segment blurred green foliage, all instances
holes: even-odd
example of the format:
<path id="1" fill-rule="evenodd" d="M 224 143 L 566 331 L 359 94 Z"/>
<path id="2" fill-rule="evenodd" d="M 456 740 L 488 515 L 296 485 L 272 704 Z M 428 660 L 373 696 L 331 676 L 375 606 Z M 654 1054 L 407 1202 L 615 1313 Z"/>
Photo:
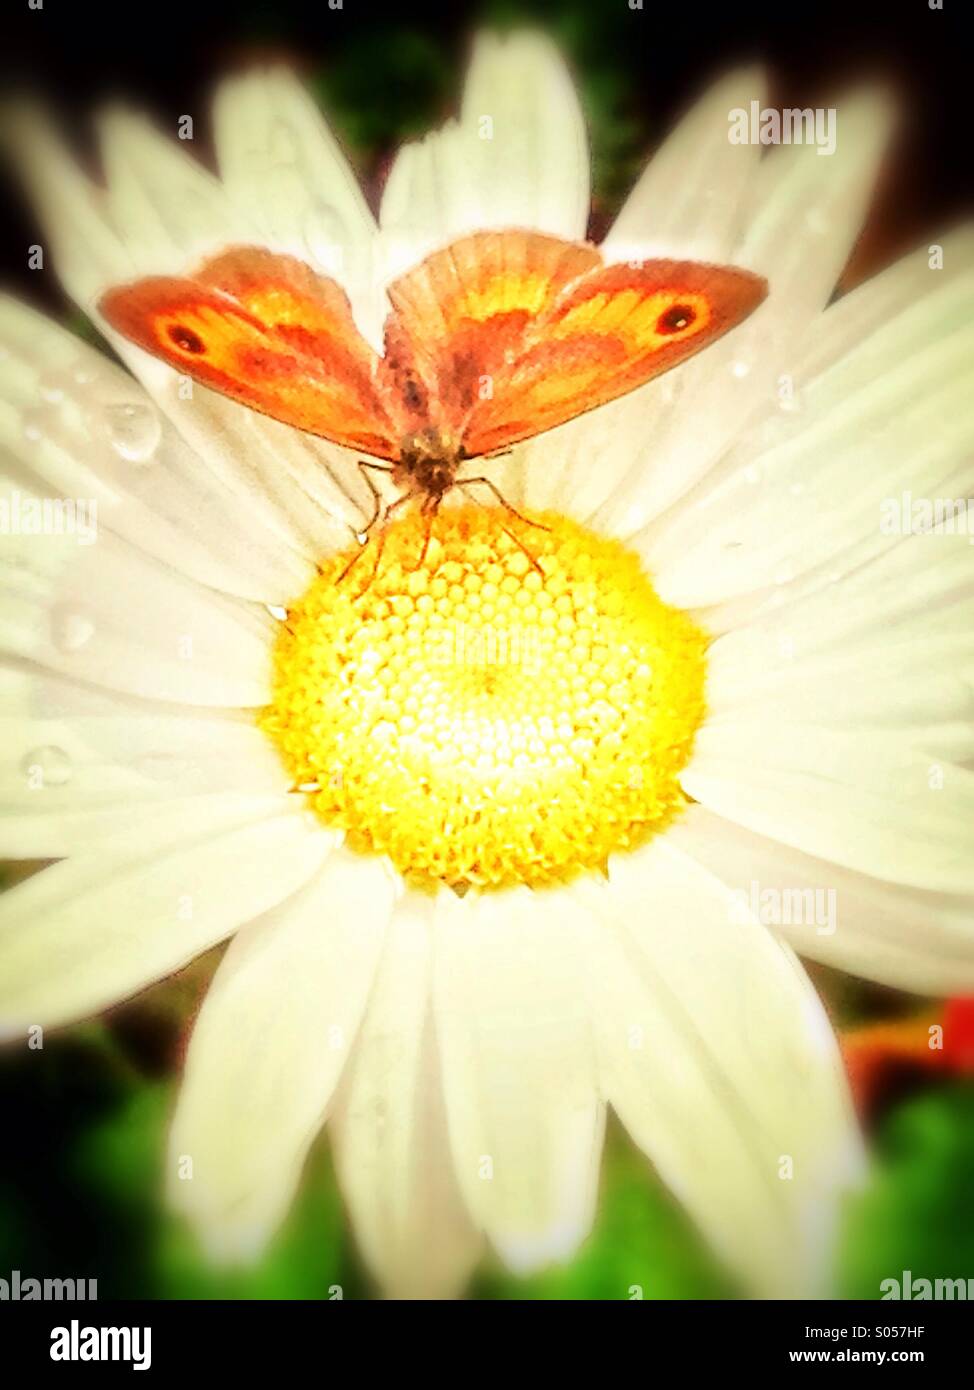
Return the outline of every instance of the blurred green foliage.
<path id="1" fill-rule="evenodd" d="M 336 124 L 352 154 L 362 160 L 407 138 L 414 138 L 439 123 L 447 112 L 456 78 L 448 55 L 435 38 L 404 25 L 392 31 L 384 27 L 353 37 L 346 46 L 341 62 L 325 65 L 313 85 L 327 114 Z"/>
<path id="2" fill-rule="evenodd" d="M 974 1087 L 968 1082 L 958 1082 L 917 1097 L 893 1109 L 875 1138 L 872 1181 L 850 1210 L 844 1249 L 842 1289 L 848 1297 L 875 1298 L 881 1281 L 911 1271 L 914 1279 L 974 1278 L 974 1204 L 971 1200 L 971 1177 L 974 1172 Z"/>

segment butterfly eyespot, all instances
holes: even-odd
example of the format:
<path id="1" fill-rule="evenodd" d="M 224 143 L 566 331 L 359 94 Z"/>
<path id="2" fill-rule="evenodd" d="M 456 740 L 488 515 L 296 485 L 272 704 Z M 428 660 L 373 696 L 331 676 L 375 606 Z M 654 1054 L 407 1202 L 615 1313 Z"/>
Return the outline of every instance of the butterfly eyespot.
<path id="1" fill-rule="evenodd" d="M 657 320 L 656 329 L 657 334 L 663 335 L 677 333 L 692 325 L 697 316 L 695 311 L 691 306 L 683 304 L 676 304 L 664 311 Z"/>
<path id="2" fill-rule="evenodd" d="M 202 354 L 205 350 L 205 346 L 202 340 L 195 332 L 180 324 L 173 324 L 168 327 L 168 334 L 173 343 L 182 350 L 194 354 Z"/>

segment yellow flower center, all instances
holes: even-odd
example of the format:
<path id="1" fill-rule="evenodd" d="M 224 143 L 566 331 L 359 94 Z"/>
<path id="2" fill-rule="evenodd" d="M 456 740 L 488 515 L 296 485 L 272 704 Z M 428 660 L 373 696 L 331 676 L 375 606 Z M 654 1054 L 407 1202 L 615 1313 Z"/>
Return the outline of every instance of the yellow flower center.
<path id="1" fill-rule="evenodd" d="M 306 791 L 323 822 L 346 831 L 346 843 L 363 851 L 386 855 L 406 879 L 421 886 L 542 886 L 606 864 L 609 854 L 640 842 L 668 823 L 685 801 L 678 780 L 703 714 L 706 637 L 686 615 L 659 600 L 633 552 L 560 516 L 543 514 L 526 526 L 501 509 L 443 508 L 424 555 L 425 519 L 412 515 L 387 527 L 378 565 L 376 538 L 342 579 L 352 552 L 334 557 L 289 614 L 276 646 L 272 704 L 260 714 L 260 724 L 276 742 L 298 788 Z"/>

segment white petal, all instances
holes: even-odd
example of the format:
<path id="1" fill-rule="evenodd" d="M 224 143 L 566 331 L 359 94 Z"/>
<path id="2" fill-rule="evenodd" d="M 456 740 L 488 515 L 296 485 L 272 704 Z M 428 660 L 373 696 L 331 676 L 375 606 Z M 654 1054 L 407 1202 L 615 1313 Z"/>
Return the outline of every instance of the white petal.
<path id="1" fill-rule="evenodd" d="M 974 771 L 953 765 L 937 765 L 932 757 L 898 734 L 871 730 L 846 731 L 777 719 L 740 717 L 707 722 L 698 732 L 690 764 L 680 776 L 688 795 L 730 820 L 810 854 L 877 878 L 933 891 L 974 894 L 974 861 L 971 856 L 970 826 L 974 823 Z"/>
<path id="2" fill-rule="evenodd" d="M 5 655 L 33 661 L 65 676 L 152 699 L 203 705 L 258 706 L 268 702 L 270 685 L 270 651 L 276 625 L 268 613 L 216 593 L 183 578 L 106 532 L 92 546 L 82 546 L 70 535 L 8 535 L 0 559 L 0 649 Z"/>
<path id="3" fill-rule="evenodd" d="M 608 262 L 671 256 L 727 263 L 745 228 L 761 147 L 732 145 L 728 139 L 728 111 L 763 98 L 766 82 L 758 69 L 728 73 L 699 100 L 653 156 L 601 247 Z M 518 456 L 519 471 L 524 474 L 524 502 L 538 509 L 569 502 L 573 516 L 590 517 L 632 471 L 634 456 L 657 414 L 672 408 L 685 376 L 676 373 L 524 446 Z"/>
<path id="4" fill-rule="evenodd" d="M 633 431 L 628 449 L 632 470 L 597 517 L 599 524 L 621 535 L 631 535 L 670 505 L 711 469 L 749 421 L 777 408 L 779 376 L 790 371 L 811 326 L 828 303 L 861 225 L 874 184 L 890 121 L 885 101 L 867 93 L 851 95 L 838 103 L 836 154 L 822 159 L 814 145 L 778 147 L 760 162 L 745 230 L 734 246 L 729 261 L 767 277 L 770 296 L 737 330 L 647 388 L 642 429 Z"/>
<path id="5" fill-rule="evenodd" d="M 783 654 L 773 667 L 752 664 L 753 651 L 729 634 L 712 645 L 708 659 L 707 700 L 711 720 L 722 724 L 737 719 L 780 719 L 784 710 L 790 723 L 848 730 L 867 730 L 898 735 L 932 758 L 965 764 L 974 759 L 974 603 L 967 633 L 915 637 L 908 645 L 889 633 L 879 617 L 873 633 L 859 642 L 805 656 Z"/>
<path id="6" fill-rule="evenodd" d="M 369 1006 L 339 1090 L 329 1124 L 338 1175 L 365 1258 L 379 1282 L 392 1295 L 427 1297 L 450 1295 L 463 1286 L 481 1246 L 459 1194 L 448 1139 L 440 1059 L 433 1031 L 431 1007 L 431 907 L 418 894 L 409 894 L 393 915 Z"/>
<path id="7" fill-rule="evenodd" d="M 272 743 L 248 715 L 235 716 L 223 711 L 175 711 L 27 671 L 0 666 L 0 730 L 3 752 L 0 762 L 0 855 L 13 858 L 59 858 L 86 848 L 109 848 L 136 813 L 169 801 L 230 791 L 286 794 L 292 783 Z"/>
<path id="8" fill-rule="evenodd" d="M 217 91 L 214 106 L 214 139 L 222 180 L 229 195 L 258 227 L 260 244 L 295 255 L 343 284 L 362 325 L 367 326 L 382 314 L 381 299 L 374 294 L 372 270 L 376 224 L 349 165 L 308 92 L 287 69 L 255 70 L 226 79 Z"/>
<path id="9" fill-rule="evenodd" d="M 274 906 L 306 882 L 334 845 L 334 837 L 299 808 L 286 806 L 283 797 L 228 795 L 160 808 L 152 821 L 145 815 L 117 835 L 115 848 L 63 860 L 0 896 L 0 1033 L 9 1037 L 35 1024 L 54 1026 L 97 1012 L 177 969 L 234 931 L 244 922 Z"/>
<path id="10" fill-rule="evenodd" d="M 584 124 L 572 83 L 553 44 L 537 34 L 521 34 L 505 39 L 492 35 L 478 36 L 464 92 L 461 116 L 421 142 L 405 146 L 396 157 L 384 191 L 380 217 L 386 272 L 389 278 L 443 243 L 467 232 L 504 227 L 532 228 L 575 240 L 584 239 L 589 209 L 589 166 Z"/>
<path id="11" fill-rule="evenodd" d="M 196 385 L 187 396 L 184 382 L 174 370 L 120 337 L 98 314 L 97 303 L 104 290 L 142 274 L 192 270 L 201 256 L 226 245 L 260 239 L 217 182 L 176 144 L 136 117 L 115 112 L 105 118 L 104 147 L 110 185 L 104 194 L 81 176 L 55 134 L 35 112 L 28 112 L 9 133 L 11 149 L 37 206 L 60 280 L 82 310 L 90 316 L 157 405 L 218 478 L 252 509 L 254 521 L 312 556 L 328 554 L 349 541 L 349 529 L 358 530 L 369 513 L 370 497 L 358 478 L 353 456 Z"/>
<path id="12" fill-rule="evenodd" d="M 651 257 L 672 257 L 722 263 L 729 260 L 743 230 L 761 150 L 759 145 L 734 145 L 728 138 L 730 110 L 748 107 L 753 99 L 763 105 L 768 83 L 759 67 L 730 72 L 712 85 L 664 141 L 630 194 L 601 248 L 608 260 L 645 259 Z"/>
<path id="13" fill-rule="evenodd" d="M 254 222 L 235 205 L 217 179 L 190 155 L 193 143 L 177 140 L 175 131 L 163 133 L 137 111 L 111 106 L 102 112 L 98 121 L 106 185 L 105 212 L 127 249 L 139 274 L 184 273 L 186 268 L 225 246 L 256 241 Z"/>
<path id="14" fill-rule="evenodd" d="M 437 902 L 434 990 L 437 1032 L 443 1063 L 449 1130 L 459 1184 L 475 1222 L 513 1268 L 524 1270 L 571 1255 L 592 1224 L 605 1115 L 595 1093 L 594 1063 L 577 952 L 571 950 L 573 906 L 569 899 L 515 890 L 460 903 L 447 892 Z"/>
<path id="15" fill-rule="evenodd" d="M 974 253 L 970 228 L 946 240 L 944 272 L 930 271 L 926 248 L 828 310 L 821 319 L 806 366 L 799 363 L 776 413 L 732 448 L 716 474 L 649 530 L 638 546 L 667 600 L 685 606 L 722 606 L 712 618 L 719 628 L 740 617 L 741 607 L 729 607 L 740 595 L 754 595 L 744 612 L 759 612 L 821 585 L 824 575 L 847 573 L 901 540 L 901 534 L 886 528 L 883 513 L 906 492 L 917 498 L 967 496 L 974 473 L 969 462 L 974 443 L 974 414 L 968 407 L 974 338 Z"/>
<path id="16" fill-rule="evenodd" d="M 258 1253 L 288 1208 L 310 1145 L 320 1128 L 334 1087 L 353 1046 L 392 904 L 393 881 L 379 862 L 338 850 L 299 894 L 238 934 L 219 967 L 194 1028 L 170 1143 L 169 1192 L 172 1203 L 192 1218 L 215 1256 L 250 1257 Z M 185 1159 L 192 1160 L 191 1176 L 186 1176 Z"/>
<path id="17" fill-rule="evenodd" d="M 970 632 L 974 595 L 969 538 L 959 535 L 910 535 L 848 574 L 826 572 L 818 586 L 787 603 L 771 604 L 755 621 L 753 611 L 732 612 L 733 604 L 718 612 L 709 608 L 703 616 L 706 628 L 725 633 L 712 647 L 711 658 L 722 663 L 729 678 L 734 667 L 747 680 L 763 666 L 767 674 L 787 661 L 799 665 L 852 653 L 942 637 L 964 642 Z"/>
<path id="18" fill-rule="evenodd" d="M 78 516 L 110 530 L 191 578 L 231 593 L 264 602 L 283 602 L 304 591 L 313 573 L 312 565 L 286 542 L 259 525 L 241 493 L 217 477 L 202 458 L 189 449 L 132 377 L 45 317 L 12 299 L 0 296 L 0 347 L 8 351 L 0 366 L 0 442 L 36 491 L 82 506 Z"/>
<path id="19" fill-rule="evenodd" d="M 43 112 L 31 105 L 11 110 L 4 132 L 5 146 L 34 203 L 43 226 L 45 247 L 53 250 L 59 277 L 77 303 L 87 312 L 105 288 L 132 279 L 137 272 L 132 256 L 110 224 L 103 191 L 85 177 Z"/>
<path id="20" fill-rule="evenodd" d="M 895 988 L 926 994 L 954 994 L 974 991 L 974 905 L 970 897 L 918 890 L 859 874 L 734 825 L 699 806 L 692 806 L 666 834 L 673 846 L 694 859 L 736 893 L 758 904 L 762 921 L 804 956 Z"/>
<path id="21" fill-rule="evenodd" d="M 838 1050 L 823 1009 L 794 956 L 754 920 L 734 920 L 729 895 L 716 880 L 670 846 L 668 835 L 634 854 L 612 859 L 608 886 L 589 879 L 574 891 L 594 915 L 589 976 L 604 1092 L 626 1126 L 721 1255 L 755 1292 L 781 1297 L 818 1290 L 827 1263 L 838 1188 L 856 1171 L 859 1152 Z"/>
<path id="22" fill-rule="evenodd" d="M 795 364 L 796 380 L 811 382 L 868 340 L 881 352 L 889 340 L 884 336 L 888 326 L 898 332 L 904 317 L 912 315 L 915 304 L 928 305 L 943 285 L 952 285 L 967 279 L 974 264 L 974 224 L 968 222 L 935 238 L 943 253 L 942 270 L 931 267 L 931 244 L 925 244 L 842 296 L 828 308 L 817 333 L 805 342 Z M 927 324 L 915 326 L 929 342 L 937 338 L 937 320 L 932 314 Z M 950 303 L 940 306 L 955 323 Z M 895 355 L 890 353 L 887 364 L 895 365 Z"/>
<path id="23" fill-rule="evenodd" d="M 109 112 L 102 121 L 103 153 L 108 182 L 107 211 L 127 247 L 133 248 L 140 273 L 186 272 L 206 256 L 231 245 L 260 242 L 256 223 L 234 203 L 221 184 L 185 154 L 184 148 L 129 112 Z M 122 355 L 200 451 L 209 441 L 192 427 L 198 395 L 203 397 L 203 411 L 225 427 L 250 436 L 248 460 L 265 459 L 267 472 L 274 468 L 273 487 L 297 528 L 318 549 L 332 549 L 350 538 L 338 519 L 355 520 L 349 501 L 355 464 L 339 451 L 195 387 L 193 402 L 175 401 L 164 391 L 174 372 L 126 344 Z"/>

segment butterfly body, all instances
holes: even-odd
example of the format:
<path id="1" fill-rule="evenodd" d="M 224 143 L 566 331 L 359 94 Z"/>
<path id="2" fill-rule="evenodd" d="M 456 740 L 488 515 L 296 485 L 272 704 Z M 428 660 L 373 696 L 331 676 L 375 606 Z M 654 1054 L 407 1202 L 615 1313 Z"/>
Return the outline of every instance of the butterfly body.
<path id="1" fill-rule="evenodd" d="M 338 284 L 295 258 L 252 247 L 233 248 L 209 260 L 192 277 L 152 277 L 108 291 L 99 307 L 112 328 L 200 383 L 269 416 L 363 454 L 403 492 L 388 510 L 415 497 L 426 511 L 435 511 L 450 488 L 465 483 L 457 474 L 463 460 L 490 457 L 639 387 L 678 364 L 740 323 L 766 297 L 767 285 L 760 277 L 737 268 L 661 259 L 606 265 L 594 246 L 516 229 L 472 233 L 435 252 L 392 283 L 381 355 L 360 335 L 347 297 Z"/>
<path id="2" fill-rule="evenodd" d="M 462 445 L 436 426 L 426 426 L 418 430 L 410 431 L 400 440 L 398 460 L 393 467 L 392 478 L 394 484 L 413 495 L 419 495 L 427 506 L 435 508 L 450 489 L 456 485 L 459 466 L 466 457 Z"/>

